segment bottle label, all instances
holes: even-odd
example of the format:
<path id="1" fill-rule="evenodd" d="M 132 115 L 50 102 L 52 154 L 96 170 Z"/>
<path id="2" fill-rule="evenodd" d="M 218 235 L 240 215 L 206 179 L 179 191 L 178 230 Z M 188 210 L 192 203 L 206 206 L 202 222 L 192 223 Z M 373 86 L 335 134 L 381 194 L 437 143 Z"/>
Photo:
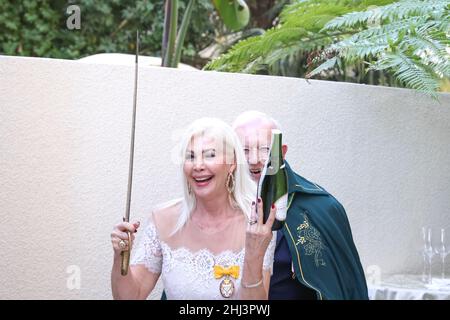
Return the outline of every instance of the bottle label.
<path id="1" fill-rule="evenodd" d="M 288 198 L 288 194 L 286 193 L 277 200 L 275 202 L 276 210 L 275 219 L 279 221 L 283 221 L 286 219 L 287 211 Z"/>

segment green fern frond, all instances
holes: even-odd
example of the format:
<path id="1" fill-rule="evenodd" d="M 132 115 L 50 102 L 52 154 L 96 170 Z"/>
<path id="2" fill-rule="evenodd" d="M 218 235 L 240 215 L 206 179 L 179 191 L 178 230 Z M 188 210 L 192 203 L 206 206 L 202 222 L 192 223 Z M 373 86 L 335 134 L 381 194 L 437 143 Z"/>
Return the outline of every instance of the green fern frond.
<path id="1" fill-rule="evenodd" d="M 385 19 L 381 26 L 369 26 L 362 30 L 357 30 L 352 36 L 328 46 L 322 53 L 320 57 L 325 61 L 332 53 L 346 62 L 354 62 L 360 59 L 367 61 L 376 60 L 370 64 L 369 70 L 384 71 L 393 74 L 396 79 L 407 87 L 412 88 L 436 98 L 436 92 L 439 88 L 439 80 L 450 76 L 450 62 L 448 28 L 450 21 L 448 10 L 450 0 L 420 0 L 402 1 L 381 8 L 377 8 L 380 19 Z M 335 30 L 361 27 L 374 17 L 374 8 L 368 11 L 345 15 L 329 22 L 324 30 Z M 314 75 L 334 67 L 335 63 L 328 60 L 317 67 Z"/>
<path id="2" fill-rule="evenodd" d="M 230 51 L 222 55 L 208 63 L 204 68 L 206 70 L 227 71 L 230 72 L 236 72 L 244 69 L 249 62 L 257 58 L 257 57 L 254 53 L 254 48 L 259 44 L 261 36 L 255 36 L 257 37 L 252 37 L 242 40 L 235 45 Z"/>
<path id="3" fill-rule="evenodd" d="M 237 44 L 227 53 L 214 60 L 205 66 L 205 70 L 224 70 L 234 72 L 249 70 L 253 70 L 253 68 L 247 68 L 247 65 L 251 63 L 253 64 L 256 59 L 261 62 L 263 61 L 259 57 L 265 57 L 271 52 L 276 50 L 288 43 L 292 43 L 296 39 L 301 39 L 301 36 L 306 34 L 304 29 L 299 27 L 295 28 L 291 27 L 292 28 L 274 28 L 270 29 L 263 35 L 246 39 Z"/>
<path id="4" fill-rule="evenodd" d="M 435 60 L 444 61 L 450 61 L 450 56 L 446 49 L 446 47 L 439 42 L 435 40 L 428 35 L 424 34 L 416 34 L 414 35 L 409 35 L 405 36 L 404 40 L 403 47 L 407 47 L 412 48 L 412 50 L 419 53 L 424 52 L 429 56 L 434 56 Z"/>
<path id="5" fill-rule="evenodd" d="M 320 26 L 315 23 L 318 17 L 328 17 L 328 21 L 335 17 L 338 17 L 353 11 L 365 10 L 369 7 L 376 6 L 383 6 L 393 2 L 396 0 L 306 0 L 302 1 L 296 1 L 292 4 L 288 6 L 281 12 L 280 17 L 281 24 L 286 25 L 300 23 L 312 31 L 312 27 L 319 27 L 318 32 L 325 24 L 325 23 Z M 303 19 L 298 19 L 299 16 Z"/>
<path id="6" fill-rule="evenodd" d="M 299 0 L 285 7 L 281 13 L 279 26 L 269 29 L 265 34 L 239 43 L 226 53 L 208 65 L 206 69 L 254 73 L 264 70 L 271 72 L 280 72 L 292 65 L 298 65 L 299 58 L 305 64 L 300 68 L 310 77 L 319 75 L 346 81 L 346 69 L 356 75 L 356 82 L 366 78 L 369 83 L 374 83 L 365 75 L 372 75 L 376 72 L 382 77 L 390 73 L 398 83 L 435 97 L 441 79 L 450 77 L 450 58 L 449 54 L 450 38 L 450 0 Z M 370 66 L 365 70 L 364 65 Z"/>
<path id="7" fill-rule="evenodd" d="M 336 56 L 332 58 L 327 60 L 326 62 L 322 64 L 306 75 L 306 78 L 310 78 L 326 70 L 333 68 L 337 65 L 338 61 L 339 58 Z"/>
<path id="8" fill-rule="evenodd" d="M 375 70 L 392 69 L 396 78 L 408 87 L 436 98 L 436 92 L 440 85 L 438 80 L 433 71 L 427 66 L 409 57 L 403 53 L 399 52 L 387 54 L 369 68 Z"/>
<path id="9" fill-rule="evenodd" d="M 345 57 L 347 61 L 354 61 L 358 59 L 369 59 L 376 58 L 378 54 L 388 50 L 390 47 L 394 46 L 404 40 L 405 36 L 408 32 L 412 25 L 419 25 L 426 22 L 426 18 L 420 17 L 412 17 L 402 21 L 398 21 L 384 25 L 380 27 L 363 30 L 347 38 L 332 45 L 329 49 L 332 51 L 338 52 L 341 57 Z M 421 37 L 425 40 L 426 36 L 424 33 Z"/>
<path id="10" fill-rule="evenodd" d="M 400 1 L 380 7 L 376 7 L 369 10 L 357 12 L 353 12 L 346 14 L 331 21 L 324 26 L 324 31 L 330 31 L 343 28 L 348 28 L 361 27 L 362 25 L 379 24 L 395 20 L 404 19 L 411 16 L 429 16 L 436 12 L 440 12 L 444 10 L 448 7 L 450 2 L 446 0 L 400 0 Z"/>
<path id="11" fill-rule="evenodd" d="M 289 50 L 292 52 L 301 52 L 314 51 L 322 48 L 326 45 L 332 43 L 334 39 L 338 38 L 343 35 L 335 32 L 333 36 L 319 32 L 327 22 L 338 16 L 346 13 L 354 9 L 364 9 L 371 5 L 382 5 L 393 2 L 394 0 L 305 0 L 298 1 L 285 7 L 280 15 L 280 24 L 277 26 L 266 31 L 263 35 L 241 41 L 230 49 L 228 52 L 206 65 L 204 70 L 213 70 L 233 72 L 249 72 L 263 68 L 277 63 L 276 57 L 282 60 L 289 56 L 289 53 L 283 54 L 278 54 L 283 50 Z M 257 67 L 259 63 L 261 68 Z"/>
<path id="12" fill-rule="evenodd" d="M 377 55 L 383 52 L 390 46 L 386 43 L 373 43 L 367 40 L 364 41 L 360 41 L 351 45 L 349 45 L 344 48 L 340 49 L 339 54 L 340 57 L 344 57 L 347 62 L 354 62 L 358 60 L 369 59 L 377 57 Z"/>
<path id="13" fill-rule="evenodd" d="M 242 71 L 242 73 L 245 73 L 254 74 L 261 70 L 262 70 L 266 67 L 265 66 L 262 62 L 262 57 L 258 57 L 253 61 L 245 66 L 245 67 Z"/>

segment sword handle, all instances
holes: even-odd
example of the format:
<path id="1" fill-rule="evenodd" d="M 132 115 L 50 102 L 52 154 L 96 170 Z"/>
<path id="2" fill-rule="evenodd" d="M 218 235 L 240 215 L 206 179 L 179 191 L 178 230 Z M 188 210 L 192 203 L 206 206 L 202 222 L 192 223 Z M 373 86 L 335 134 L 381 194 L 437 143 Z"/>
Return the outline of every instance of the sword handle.
<path id="1" fill-rule="evenodd" d="M 127 232 L 128 236 L 128 248 L 125 250 L 121 252 L 121 274 L 122 276 L 126 276 L 128 273 L 130 258 L 130 253 L 132 244 L 131 241 L 131 237 L 130 232 Z"/>

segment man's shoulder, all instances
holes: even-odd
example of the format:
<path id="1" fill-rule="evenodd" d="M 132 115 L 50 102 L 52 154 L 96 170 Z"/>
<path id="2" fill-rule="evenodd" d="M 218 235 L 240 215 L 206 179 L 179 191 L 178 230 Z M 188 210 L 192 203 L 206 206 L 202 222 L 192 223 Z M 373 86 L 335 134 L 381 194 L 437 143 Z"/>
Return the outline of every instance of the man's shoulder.
<path id="1" fill-rule="evenodd" d="M 285 163 L 288 181 L 288 189 L 289 193 L 300 192 L 309 194 L 326 195 L 330 194 L 322 187 L 316 183 L 309 180 L 305 178 L 299 174 L 294 171 L 286 161 Z"/>
<path id="2" fill-rule="evenodd" d="M 299 174 L 294 172 L 295 176 L 295 183 L 296 191 L 311 194 L 326 195 L 330 195 L 328 191 L 320 185 L 312 181 L 307 179 Z"/>
<path id="3" fill-rule="evenodd" d="M 304 177 L 290 169 L 291 172 L 290 177 L 292 181 L 288 182 L 290 186 L 289 193 L 295 193 L 293 196 L 293 202 L 291 203 L 291 207 L 296 208 L 301 208 L 312 213 L 320 211 L 329 213 L 334 212 L 345 212 L 345 211 L 341 203 L 330 193 L 320 185 Z"/>
<path id="4" fill-rule="evenodd" d="M 307 186 L 316 186 L 317 190 L 308 192 L 302 191 L 297 191 L 290 194 L 291 200 L 288 210 L 288 214 L 286 219 L 286 223 L 291 230 L 301 230 L 302 225 L 308 225 L 310 230 L 314 230 L 313 233 L 317 235 L 321 234 L 322 242 L 327 243 L 328 239 L 332 239 L 336 238 L 336 234 L 342 235 L 341 241 L 351 240 L 351 231 L 347 215 L 343 206 L 333 195 L 326 191 L 323 187 L 304 178 L 298 175 L 298 181 L 302 181 Z"/>

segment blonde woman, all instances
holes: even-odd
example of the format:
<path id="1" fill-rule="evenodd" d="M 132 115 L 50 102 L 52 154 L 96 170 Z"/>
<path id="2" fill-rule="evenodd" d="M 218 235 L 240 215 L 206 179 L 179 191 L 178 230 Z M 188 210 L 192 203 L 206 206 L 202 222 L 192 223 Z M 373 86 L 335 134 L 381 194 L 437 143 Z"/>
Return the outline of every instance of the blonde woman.
<path id="1" fill-rule="evenodd" d="M 220 120 L 213 118 L 203 118 L 196 121 L 189 126 L 181 141 L 183 197 L 153 211 L 145 228 L 142 241 L 132 252 L 132 262 L 127 276 L 120 276 L 120 252 L 128 246 L 126 231 L 133 233 L 140 227 L 138 223 L 121 223 L 116 225 L 111 235 L 111 239 L 114 251 L 114 260 L 111 277 L 113 297 L 117 299 L 146 299 L 153 289 L 158 279 L 162 277 L 165 292 L 168 299 L 267 299 L 274 251 L 274 243 L 271 228 L 274 221 L 274 207 L 266 223 L 256 213 L 257 205 L 262 213 L 262 204 L 260 198 L 255 202 L 256 188 L 248 173 L 248 166 L 238 138 L 230 126 Z"/>

